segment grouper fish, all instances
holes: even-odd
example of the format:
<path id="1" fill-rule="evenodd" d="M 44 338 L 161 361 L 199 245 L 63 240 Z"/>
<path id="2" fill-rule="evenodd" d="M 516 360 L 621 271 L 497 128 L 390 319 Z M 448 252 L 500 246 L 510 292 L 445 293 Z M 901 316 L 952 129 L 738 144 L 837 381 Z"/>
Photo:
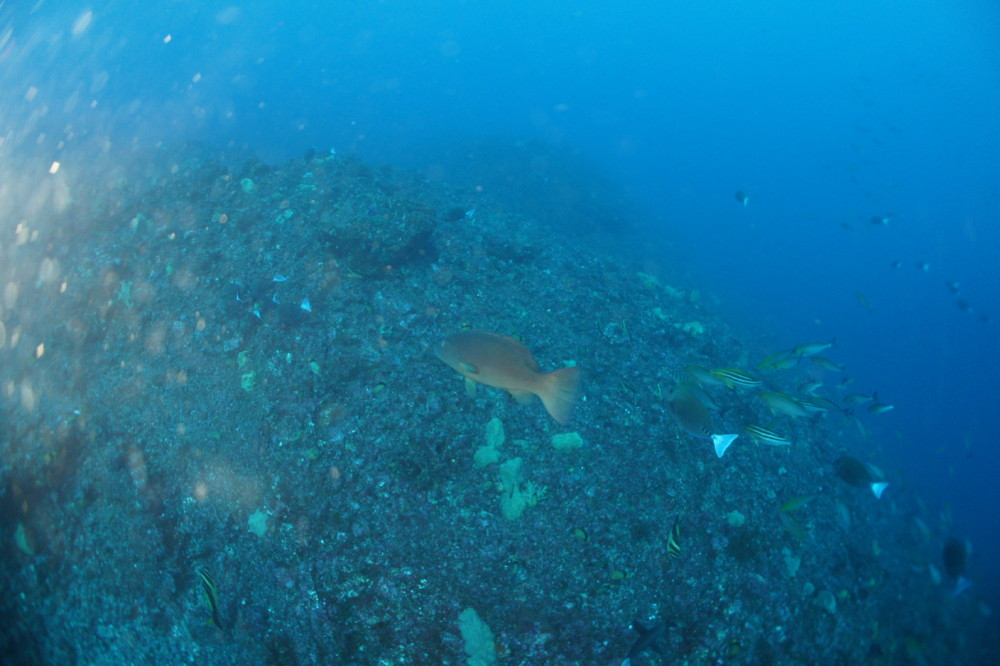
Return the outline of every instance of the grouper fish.
<path id="1" fill-rule="evenodd" d="M 667 389 L 664 396 L 666 401 L 668 410 L 680 426 L 689 433 L 697 437 L 712 440 L 717 456 L 721 458 L 731 443 L 737 438 L 737 434 L 714 434 L 714 426 L 711 414 L 698 394 L 696 387 L 686 383 L 682 383 Z"/>
<path id="2" fill-rule="evenodd" d="M 529 350 L 516 339 L 485 330 L 464 330 L 445 339 L 435 353 L 438 358 L 465 378 L 467 391 L 474 396 L 476 383 L 507 390 L 520 404 L 530 402 L 534 396 L 540 398 L 546 410 L 560 425 L 568 423 L 581 389 L 580 369 L 576 367 L 567 367 L 543 374 Z"/>

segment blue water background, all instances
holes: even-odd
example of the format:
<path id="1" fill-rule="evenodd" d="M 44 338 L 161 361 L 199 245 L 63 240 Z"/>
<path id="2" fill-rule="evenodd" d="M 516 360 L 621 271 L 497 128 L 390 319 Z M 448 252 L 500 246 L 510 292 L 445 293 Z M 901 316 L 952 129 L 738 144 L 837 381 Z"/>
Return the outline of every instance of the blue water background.
<path id="1" fill-rule="evenodd" d="M 997 388 L 1000 369 L 1000 9 L 988 2 L 515 2 L 400 2 L 180 2 L 8 5 L 0 13 L 6 31 L 0 51 L 3 120 L 8 144 L 29 168 L 46 168 L 54 158 L 79 171 L 81 153 L 191 140 L 248 148 L 271 162 L 298 156 L 308 147 L 345 152 L 446 178 L 445 157 L 469 140 L 486 137 L 508 142 L 535 138 L 574 150 L 636 201 L 644 214 L 633 221 L 663 244 L 663 262 L 683 259 L 707 300 L 755 341 L 771 339 L 774 349 L 836 337 L 830 357 L 845 364 L 858 392 L 876 391 L 896 409 L 865 421 L 874 433 L 869 443 L 850 445 L 886 470 L 912 484 L 929 504 L 924 520 L 939 530 L 941 510 L 953 514 L 951 533 L 972 540 L 971 570 L 978 593 L 998 604 L 1000 539 L 996 510 L 1000 503 L 1000 407 Z M 955 280 L 973 312 L 961 311 L 945 282 Z M 892 214 L 889 226 L 870 225 L 871 216 Z M 733 196 L 738 188 L 752 195 L 745 208 Z M 861 291 L 875 310 L 869 314 L 855 299 Z"/>

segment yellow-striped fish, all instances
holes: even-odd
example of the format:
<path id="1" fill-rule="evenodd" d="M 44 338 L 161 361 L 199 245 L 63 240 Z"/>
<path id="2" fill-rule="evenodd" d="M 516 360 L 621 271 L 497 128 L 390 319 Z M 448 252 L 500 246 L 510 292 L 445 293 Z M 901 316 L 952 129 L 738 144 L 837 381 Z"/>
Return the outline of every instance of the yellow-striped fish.
<path id="1" fill-rule="evenodd" d="M 207 568 L 201 566 L 197 571 L 206 600 L 211 610 L 212 615 L 211 620 L 217 627 L 222 627 L 218 605 L 218 595 L 216 583 Z"/>
<path id="2" fill-rule="evenodd" d="M 722 380 L 716 377 L 707 369 L 701 366 L 695 365 L 690 365 L 685 367 L 685 371 L 689 378 L 702 387 L 717 386 L 723 385 Z"/>
<path id="3" fill-rule="evenodd" d="M 741 370 L 734 368 L 723 368 L 714 370 L 710 373 L 723 382 L 728 388 L 732 389 L 738 386 L 742 388 L 754 388 L 760 386 L 761 381 Z"/>
<path id="4" fill-rule="evenodd" d="M 683 510 L 675 519 L 675 521 L 668 537 L 667 548 L 668 556 L 670 559 L 674 559 L 680 556 L 682 549 L 679 543 L 680 532 L 679 529 L 679 518 L 684 514 Z"/>
<path id="5" fill-rule="evenodd" d="M 770 430 L 757 425 L 749 425 L 746 429 L 747 434 L 756 441 L 766 444 L 778 446 L 786 446 L 791 445 L 791 441 L 777 434 Z"/>

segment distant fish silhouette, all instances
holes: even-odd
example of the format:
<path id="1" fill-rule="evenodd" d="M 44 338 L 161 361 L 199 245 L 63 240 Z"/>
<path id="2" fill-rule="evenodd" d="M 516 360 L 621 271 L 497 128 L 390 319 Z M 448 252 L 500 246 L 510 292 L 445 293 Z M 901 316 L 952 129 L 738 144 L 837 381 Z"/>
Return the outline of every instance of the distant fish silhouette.
<path id="1" fill-rule="evenodd" d="M 866 297 L 862 292 L 858 291 L 855 294 L 855 298 L 860 305 L 871 314 L 874 311 L 873 308 Z"/>
<path id="2" fill-rule="evenodd" d="M 957 596 L 970 587 L 972 583 L 965 577 L 965 573 L 970 547 L 967 541 L 952 537 L 945 545 L 942 551 L 942 557 L 946 573 L 956 582 L 953 596 Z"/>
<path id="3" fill-rule="evenodd" d="M 656 650 L 656 644 L 666 633 L 667 625 L 663 622 L 659 622 L 648 629 L 638 622 L 634 622 L 632 627 L 639 635 L 635 640 L 629 650 L 625 659 L 621 662 L 621 666 L 631 666 L 634 659 L 648 649 L 652 649 Z"/>
<path id="4" fill-rule="evenodd" d="M 845 482 L 854 487 L 868 487 L 876 498 L 880 498 L 888 483 L 883 481 L 875 481 L 868 466 L 864 463 L 852 457 L 843 456 L 834 462 L 834 468 L 838 476 Z"/>

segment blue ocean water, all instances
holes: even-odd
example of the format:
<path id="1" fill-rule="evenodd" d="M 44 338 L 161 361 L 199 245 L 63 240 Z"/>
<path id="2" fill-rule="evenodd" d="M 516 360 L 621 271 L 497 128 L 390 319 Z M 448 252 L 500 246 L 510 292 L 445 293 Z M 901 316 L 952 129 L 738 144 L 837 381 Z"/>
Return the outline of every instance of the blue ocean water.
<path id="1" fill-rule="evenodd" d="M 616 2 L 564 2 L 541 3 L 475 2 L 181 2 L 6 5 L 0 12 L 0 109 L 9 145 L 30 146 L 43 159 L 56 159 L 68 133 L 82 154 L 109 146 L 144 146 L 193 140 L 245 150 L 276 162 L 309 150 L 359 154 L 366 160 L 425 170 L 434 179 L 460 178 L 451 165 L 469 143 L 487 137 L 495 146 L 535 140 L 569 149 L 631 199 L 638 211 L 628 227 L 651 242 L 650 255 L 665 263 L 682 258 L 696 286 L 728 319 L 777 351 L 810 341 L 837 339 L 828 354 L 854 381 L 845 391 L 872 392 L 895 408 L 881 415 L 862 413 L 872 452 L 899 487 L 913 487 L 928 505 L 926 514 L 972 544 L 969 572 L 978 595 L 1000 608 L 999 448 L 1000 302 L 1000 10 L 990 2 Z"/>

